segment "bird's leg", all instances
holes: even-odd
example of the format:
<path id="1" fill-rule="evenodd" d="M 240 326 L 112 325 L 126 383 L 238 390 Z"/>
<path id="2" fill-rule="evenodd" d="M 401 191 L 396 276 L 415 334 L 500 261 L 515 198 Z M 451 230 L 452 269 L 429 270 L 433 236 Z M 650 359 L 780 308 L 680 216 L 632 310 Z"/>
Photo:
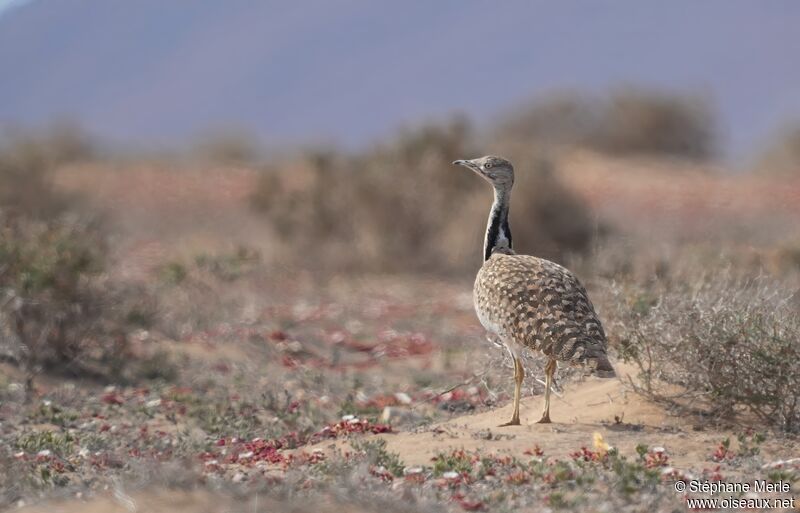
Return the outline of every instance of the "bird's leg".
<path id="1" fill-rule="evenodd" d="M 546 388 L 545 393 L 545 403 L 542 417 L 537 423 L 549 423 L 551 422 L 549 414 L 550 399 L 550 395 L 554 374 L 557 367 L 556 360 L 550 358 L 545 368 L 545 372 L 546 376 L 545 383 Z"/>
<path id="2" fill-rule="evenodd" d="M 524 369 L 521 361 L 519 357 L 512 353 L 512 357 L 514 365 L 514 377 L 515 381 L 514 402 L 514 409 L 512 419 L 508 422 L 499 426 L 500 427 L 515 425 L 520 425 L 519 410 L 521 395 L 521 389 L 524 378 Z"/>

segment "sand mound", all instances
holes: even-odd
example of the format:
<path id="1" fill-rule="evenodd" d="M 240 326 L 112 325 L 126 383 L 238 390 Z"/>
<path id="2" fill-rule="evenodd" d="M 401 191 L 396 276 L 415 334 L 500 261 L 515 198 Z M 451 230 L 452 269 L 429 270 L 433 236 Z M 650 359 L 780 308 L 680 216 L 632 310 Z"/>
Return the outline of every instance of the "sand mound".
<path id="1" fill-rule="evenodd" d="M 398 453 L 406 466 L 428 465 L 437 453 L 458 449 L 487 451 L 522 456 L 524 451 L 538 447 L 548 456 L 564 458 L 584 447 L 592 447 L 594 433 L 599 431 L 608 444 L 619 449 L 623 455 L 634 457 L 637 444 L 665 447 L 675 465 L 696 468 L 699 462 L 704 462 L 721 439 L 732 434 L 706 429 L 694 418 L 685 416 L 671 416 L 663 409 L 629 390 L 625 383 L 634 372 L 631 367 L 617 364 L 618 377 L 613 379 L 587 378 L 580 382 L 566 385 L 561 396 L 554 396 L 551 403 L 552 424 L 537 424 L 543 404 L 542 396 L 523 399 L 521 406 L 521 426 L 497 427 L 511 417 L 512 403 L 483 413 L 462 416 L 426 427 L 417 432 L 405 432 L 374 435 L 387 441 L 387 451 Z M 304 450 L 321 449 L 325 451 L 348 448 L 346 440 L 319 444 Z"/>

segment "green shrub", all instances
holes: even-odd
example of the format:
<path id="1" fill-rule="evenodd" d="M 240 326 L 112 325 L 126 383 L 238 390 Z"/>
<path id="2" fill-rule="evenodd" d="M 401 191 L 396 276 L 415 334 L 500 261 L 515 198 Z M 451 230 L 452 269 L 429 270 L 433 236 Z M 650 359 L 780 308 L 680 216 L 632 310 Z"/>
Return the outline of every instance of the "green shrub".
<path id="1" fill-rule="evenodd" d="M 60 456 L 65 456 L 70 454 L 75 447 L 76 439 L 68 433 L 62 433 L 51 431 L 38 431 L 21 435 L 16 441 L 15 445 L 18 449 L 35 454 L 41 451 L 48 450 Z"/>
<path id="2" fill-rule="evenodd" d="M 386 441 L 381 439 L 371 440 L 360 440 L 356 439 L 351 442 L 352 448 L 356 451 L 364 454 L 368 463 L 377 467 L 381 467 L 395 477 L 403 477 L 405 466 L 398 454 L 386 451 Z"/>
<path id="3" fill-rule="evenodd" d="M 120 335 L 111 334 L 110 312 L 112 292 L 104 277 L 105 251 L 103 243 L 93 225 L 68 219 L 45 221 L 13 220 L 0 216 L 0 223 L 4 235 L 0 243 L 0 289 L 4 294 L 1 313 L 15 343 L 17 358 L 30 374 L 29 380 L 39 369 L 67 364 L 79 366 L 81 358 L 90 356 L 101 359 L 107 355 L 97 352 L 108 338 L 117 339 Z"/>
<path id="4" fill-rule="evenodd" d="M 0 147 L 0 330 L 2 349 L 25 369 L 29 389 L 36 372 L 54 369 L 75 373 L 89 370 L 86 365 L 89 361 L 118 364 L 125 361 L 125 312 L 119 287 L 109 282 L 105 269 L 107 262 L 105 231 L 98 218 L 85 212 L 77 198 L 65 195 L 52 185 L 51 178 L 58 165 L 90 156 L 89 144 L 74 131 L 61 128 L 42 138 L 16 136 Z"/>

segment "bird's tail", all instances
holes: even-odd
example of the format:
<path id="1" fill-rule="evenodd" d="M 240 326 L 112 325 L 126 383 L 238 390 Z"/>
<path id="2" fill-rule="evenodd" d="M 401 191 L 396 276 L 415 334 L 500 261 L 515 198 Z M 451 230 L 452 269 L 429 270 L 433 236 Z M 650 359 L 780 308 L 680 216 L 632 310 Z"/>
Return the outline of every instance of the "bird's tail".
<path id="1" fill-rule="evenodd" d="M 586 364 L 590 371 L 590 374 L 603 378 L 611 378 L 616 377 L 615 371 L 606 354 L 601 354 L 586 359 Z"/>
<path id="2" fill-rule="evenodd" d="M 606 351 L 605 344 L 600 344 L 595 341 L 588 341 L 581 345 L 573 356 L 573 362 L 584 368 L 588 374 L 597 376 L 603 378 L 611 378 L 616 377 L 615 370 L 610 362 Z"/>

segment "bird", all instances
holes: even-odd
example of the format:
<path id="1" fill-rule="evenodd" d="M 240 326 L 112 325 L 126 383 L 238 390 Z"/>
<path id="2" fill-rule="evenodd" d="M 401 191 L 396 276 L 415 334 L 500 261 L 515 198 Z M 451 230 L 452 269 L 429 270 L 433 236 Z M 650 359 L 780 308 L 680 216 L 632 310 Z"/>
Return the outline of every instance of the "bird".
<path id="1" fill-rule="evenodd" d="M 586 373 L 608 378 L 616 376 L 607 354 L 607 339 L 601 322 L 583 285 L 571 271 L 556 263 L 542 258 L 514 253 L 508 218 L 511 194 L 514 181 L 514 168 L 510 161 L 497 156 L 490 155 L 469 160 L 456 160 L 452 164 L 469 169 L 490 183 L 494 191 L 494 199 L 489 214 L 483 249 L 483 263 L 476 277 L 473 290 L 474 305 L 478 319 L 489 334 L 490 340 L 506 348 L 513 360 L 515 386 L 512 420 L 500 426 L 520 425 L 519 409 L 522 385 L 525 373 L 521 358 L 523 349 L 539 351 L 547 357 L 545 368 L 545 396 L 542 416 L 538 423 L 550 423 L 550 395 L 555 373 L 559 362 L 583 368 Z"/>

